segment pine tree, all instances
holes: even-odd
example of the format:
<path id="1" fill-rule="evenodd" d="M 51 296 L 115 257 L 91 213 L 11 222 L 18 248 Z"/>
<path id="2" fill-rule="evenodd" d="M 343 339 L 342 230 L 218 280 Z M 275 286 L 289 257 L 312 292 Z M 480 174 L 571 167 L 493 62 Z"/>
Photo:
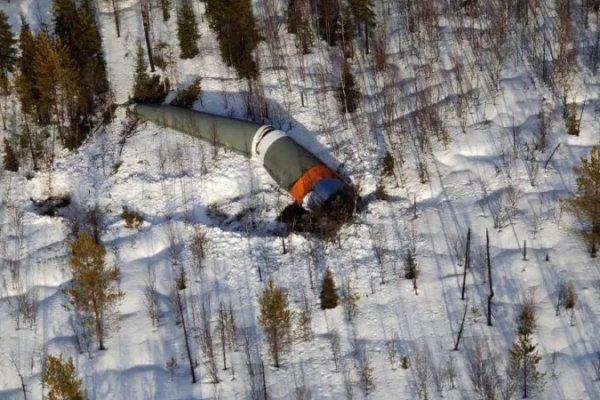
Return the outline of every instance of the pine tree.
<path id="1" fill-rule="evenodd" d="M 50 122 L 52 113 L 56 111 L 56 107 L 58 100 L 58 88 L 55 80 L 58 73 L 60 61 L 53 45 L 52 41 L 47 32 L 43 31 L 35 38 L 35 52 L 33 60 L 33 71 L 35 93 L 36 97 L 33 99 L 38 116 L 38 122 L 45 124 Z"/>
<path id="2" fill-rule="evenodd" d="M 8 74 L 12 72 L 17 60 L 17 54 L 15 44 L 16 44 L 16 40 L 8 22 L 8 18 L 4 11 L 0 10 L 0 89 L 4 91 L 8 91 Z"/>
<path id="3" fill-rule="evenodd" d="M 188 59 L 193 58 L 199 54 L 197 42 L 200 37 L 198 30 L 198 27 L 191 0 L 184 0 L 178 13 L 177 20 L 177 34 L 181 51 L 181 59 Z"/>
<path id="4" fill-rule="evenodd" d="M 108 91 L 108 82 L 106 72 L 106 64 L 102 47 L 102 41 L 95 18 L 95 11 L 90 0 L 81 0 L 78 8 L 74 0 L 53 0 L 52 5 L 54 16 L 54 30 L 57 44 L 59 41 L 65 48 L 69 57 L 75 64 L 74 72 L 78 75 L 72 78 L 77 82 L 76 107 L 70 115 L 69 125 L 71 132 L 71 136 L 80 138 L 73 145 L 78 145 L 86 131 L 90 129 L 90 120 L 97 106 L 104 103 L 104 99 L 102 95 Z"/>
<path id="5" fill-rule="evenodd" d="M 86 132 L 81 130 L 81 126 L 79 122 L 79 117 L 86 115 L 86 101 L 90 98 L 81 94 L 84 86 L 81 73 L 67 46 L 63 45 L 58 37 L 56 39 L 54 47 L 58 60 L 54 82 L 56 87 L 57 99 L 56 116 L 59 126 L 60 137 L 64 145 L 69 149 L 77 148 L 84 141 Z M 91 100 L 90 107 L 93 107 L 93 100 Z M 68 122 L 68 129 L 64 128 Z"/>
<path id="6" fill-rule="evenodd" d="M 96 20 L 95 10 L 89 0 L 82 0 L 77 11 L 78 18 L 77 31 L 77 35 L 72 52 L 76 52 L 75 59 L 82 71 L 84 85 L 82 87 L 91 94 L 102 95 L 108 91 L 108 84 L 106 68 L 106 62 L 102 45 L 102 40 Z"/>
<path id="7" fill-rule="evenodd" d="M 261 38 L 258 32 L 250 0 L 206 0 L 206 14 L 210 27 L 216 32 L 222 58 L 227 65 L 235 68 L 239 77 L 251 80 L 258 76 L 258 67 L 253 53 Z"/>
<path id="8" fill-rule="evenodd" d="M 541 360 L 537 350 L 537 345 L 533 343 L 531 334 L 520 334 L 515 342 L 509 352 L 510 356 L 508 371 L 509 376 L 516 380 L 517 385 L 521 388 L 523 394 L 523 398 L 527 398 L 533 392 L 540 389 L 543 386 L 545 373 L 541 373 L 538 366 Z"/>
<path id="9" fill-rule="evenodd" d="M 588 246 L 591 256 L 596 257 L 600 247 L 600 143 L 592 148 L 589 159 L 581 159 L 581 167 L 575 170 L 579 175 L 577 179 L 577 188 L 573 198 L 568 201 L 569 209 L 577 215 L 586 226 L 579 232 L 582 238 Z"/>
<path id="10" fill-rule="evenodd" d="M 351 71 L 348 63 L 344 61 L 342 68 L 341 85 L 338 89 L 337 96 L 340 103 L 340 108 L 343 113 L 353 113 L 358 107 L 361 94 L 359 90 L 354 76 Z"/>
<path id="11" fill-rule="evenodd" d="M 22 110 L 26 114 L 31 115 L 36 112 L 35 106 L 37 97 L 34 83 L 35 81 L 35 74 L 33 66 L 36 49 L 35 37 L 32 33 L 29 25 L 23 16 L 21 16 L 21 22 L 22 26 L 19 38 L 19 44 L 21 56 L 18 61 L 18 73 L 16 81 L 16 87 Z"/>
<path id="12" fill-rule="evenodd" d="M 365 35 L 366 53 L 369 54 L 369 34 L 370 30 L 376 26 L 375 19 L 375 14 L 372 10 L 373 6 L 371 0 L 349 0 L 349 6 L 352 12 L 354 19 L 357 23 L 360 36 L 360 27 L 364 28 Z"/>
<path id="13" fill-rule="evenodd" d="M 19 167 L 18 159 L 8 139 L 4 137 L 4 156 L 3 161 L 5 170 L 10 171 L 17 172 Z"/>
<path id="14" fill-rule="evenodd" d="M 322 283 L 322 286 L 320 294 L 321 308 L 325 310 L 326 309 L 331 309 L 335 308 L 338 304 L 338 295 L 336 291 L 335 284 L 332 273 L 328 267 L 325 273 Z"/>
<path id="15" fill-rule="evenodd" d="M 271 355 L 274 359 L 275 367 L 279 368 L 281 354 L 289 349 L 291 336 L 293 311 L 289 308 L 286 294 L 282 289 L 276 286 L 272 278 L 268 281 L 267 286 L 262 294 L 259 298 L 260 314 L 258 321 L 264 332 Z"/>
<path id="16" fill-rule="evenodd" d="M 62 353 L 57 357 L 48 354 L 46 359 L 45 366 L 42 376 L 42 382 L 48 387 L 47 400 L 85 400 L 87 397 L 82 388 L 82 382 L 77 376 L 71 356 L 68 360 L 64 359 Z"/>
<path id="17" fill-rule="evenodd" d="M 91 236 L 84 232 L 80 232 L 77 237 L 71 244 L 72 255 L 69 261 L 69 265 L 73 276 L 72 286 L 66 290 L 67 296 L 76 309 L 90 317 L 98 343 L 99 350 L 105 350 L 104 342 L 109 326 L 109 318 L 125 294 L 112 286 L 119 279 L 120 271 L 118 267 L 107 267 L 105 261 L 106 250 L 101 244 L 97 244 Z"/>
<path id="18" fill-rule="evenodd" d="M 52 0 L 52 9 L 54 16 L 54 33 L 56 37 L 60 38 L 61 42 L 70 48 L 75 49 L 76 36 L 78 33 L 77 27 L 78 19 L 77 9 L 74 0 Z"/>

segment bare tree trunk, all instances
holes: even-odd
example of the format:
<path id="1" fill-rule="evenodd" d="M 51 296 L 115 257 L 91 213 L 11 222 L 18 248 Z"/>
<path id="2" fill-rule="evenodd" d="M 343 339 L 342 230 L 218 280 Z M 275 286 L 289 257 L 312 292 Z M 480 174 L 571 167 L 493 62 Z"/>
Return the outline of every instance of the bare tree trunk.
<path id="1" fill-rule="evenodd" d="M 116 30 L 117 37 L 120 37 L 120 20 L 119 11 L 118 0 L 112 0 L 112 4 L 114 17 Z"/>
<path id="2" fill-rule="evenodd" d="M 199 331 L 200 335 L 200 341 L 205 359 L 205 364 L 211 377 L 212 383 L 218 383 L 220 380 L 218 374 L 218 370 L 216 362 L 214 346 L 211 323 L 211 313 L 210 298 L 207 296 L 201 296 L 200 313 L 200 327 Z"/>
<path id="3" fill-rule="evenodd" d="M 490 246 L 489 233 L 486 227 L 486 253 L 487 257 L 488 279 L 489 286 L 488 305 L 488 326 L 492 326 L 492 299 L 494 296 L 491 268 L 490 250 Z"/>
<path id="4" fill-rule="evenodd" d="M 191 349 L 189 341 L 188 332 L 186 326 L 184 312 L 183 308 L 182 301 L 179 291 L 175 287 L 175 300 L 177 308 L 178 313 L 181 321 L 184 334 L 185 343 L 187 356 L 189 362 L 190 370 L 192 378 L 192 383 L 196 383 L 197 380 L 195 372 L 193 359 L 192 356 Z"/>
<path id="5" fill-rule="evenodd" d="M 464 328 L 464 325 L 467 313 L 468 308 L 468 304 L 465 304 L 465 306 L 463 316 L 459 330 L 457 338 L 454 349 L 452 350 L 457 351 L 458 351 L 460 342 Z"/>
<path id="6" fill-rule="evenodd" d="M 469 227 L 467 235 L 467 240 L 465 256 L 465 264 L 463 274 L 463 280 L 462 289 L 461 300 L 465 300 L 465 293 L 466 283 L 467 269 L 469 268 L 470 260 L 470 235 L 471 231 Z"/>
<path id="7" fill-rule="evenodd" d="M 150 28 L 150 24 L 148 10 L 146 3 L 146 0 L 140 0 L 140 5 L 141 9 L 142 19 L 146 43 L 148 56 L 151 69 L 152 72 L 155 72 L 155 68 L 153 60 L 152 49 L 150 38 L 149 30 Z"/>
<path id="8" fill-rule="evenodd" d="M 163 21 L 167 22 L 166 21 L 170 18 L 169 8 L 170 4 L 170 1 L 168 0 L 161 0 L 161 6 L 163 17 Z"/>
<path id="9" fill-rule="evenodd" d="M 16 372 L 19 377 L 21 383 L 21 387 L 23 394 L 24 400 L 27 400 L 27 390 L 25 382 L 24 377 L 16 361 L 14 354 L 11 354 L 10 360 L 14 367 Z"/>

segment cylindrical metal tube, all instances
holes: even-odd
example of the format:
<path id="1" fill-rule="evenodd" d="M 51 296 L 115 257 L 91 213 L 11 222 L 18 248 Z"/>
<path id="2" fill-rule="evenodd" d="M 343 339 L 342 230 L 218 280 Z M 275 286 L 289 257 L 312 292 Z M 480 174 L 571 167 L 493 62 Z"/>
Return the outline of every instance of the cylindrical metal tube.
<path id="1" fill-rule="evenodd" d="M 220 147 L 225 147 L 248 157 L 252 156 L 251 148 L 253 137 L 262 126 L 251 122 L 186 109 L 167 105 L 149 105 L 139 104 L 134 107 L 137 115 L 166 127 L 175 129 L 206 141 Z"/>
<path id="2" fill-rule="evenodd" d="M 351 189 L 346 181 L 316 156 L 285 133 L 267 125 L 260 125 L 246 121 L 165 105 L 136 105 L 136 112 L 140 117 L 153 121 L 161 125 L 178 130 L 211 143 L 216 146 L 224 147 L 256 160 L 262 165 L 278 185 L 290 193 L 297 204 L 313 209 L 325 207 L 336 194 L 343 192 L 350 193 Z"/>

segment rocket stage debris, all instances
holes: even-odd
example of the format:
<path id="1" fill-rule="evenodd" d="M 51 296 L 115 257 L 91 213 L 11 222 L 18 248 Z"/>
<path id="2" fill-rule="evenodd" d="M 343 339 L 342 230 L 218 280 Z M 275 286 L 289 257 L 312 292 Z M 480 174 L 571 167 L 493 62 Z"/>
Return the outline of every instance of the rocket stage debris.
<path id="1" fill-rule="evenodd" d="M 146 105 L 138 104 L 135 108 L 136 114 L 140 117 L 154 122 L 160 125 L 178 130 L 218 146 L 229 149 L 255 160 L 262 165 L 277 184 L 288 192 L 294 199 L 297 205 L 310 212 L 324 212 L 328 214 L 340 213 L 349 214 L 353 212 L 357 198 L 354 187 L 346 180 L 311 152 L 285 133 L 268 125 L 260 125 L 247 121 L 166 105 Z"/>

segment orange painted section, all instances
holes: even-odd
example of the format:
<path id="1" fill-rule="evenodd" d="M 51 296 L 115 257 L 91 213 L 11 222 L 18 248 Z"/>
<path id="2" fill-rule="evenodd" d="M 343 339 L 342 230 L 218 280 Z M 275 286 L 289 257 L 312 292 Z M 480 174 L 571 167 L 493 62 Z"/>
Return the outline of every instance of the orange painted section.
<path id="1" fill-rule="evenodd" d="M 338 176 L 336 173 L 326 166 L 322 164 L 318 164 L 308 169 L 304 173 L 293 185 L 289 191 L 290 195 L 294 198 L 297 204 L 301 205 L 304 198 L 313 188 L 318 181 L 325 178 L 337 178 Z"/>

